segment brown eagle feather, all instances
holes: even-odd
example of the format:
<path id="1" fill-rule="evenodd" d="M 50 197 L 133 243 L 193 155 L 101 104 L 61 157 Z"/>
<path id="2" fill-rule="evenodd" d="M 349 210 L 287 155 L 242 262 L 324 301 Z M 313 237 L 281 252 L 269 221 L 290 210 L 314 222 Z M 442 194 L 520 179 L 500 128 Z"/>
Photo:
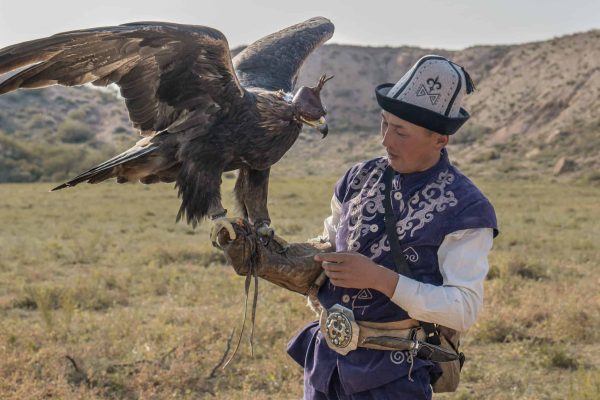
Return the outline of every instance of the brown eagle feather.
<path id="1" fill-rule="evenodd" d="M 240 169 L 235 189 L 236 197 L 245 216 L 255 223 L 270 223 L 267 205 L 269 168 L 282 157 L 298 137 L 304 119 L 316 120 L 326 114 L 319 97 L 320 88 L 305 88 L 292 102 L 291 95 L 299 69 L 310 53 L 332 36 L 334 27 L 328 19 L 316 17 L 267 36 L 248 46 L 232 60 L 226 38 L 221 32 L 208 27 L 159 22 L 140 22 L 68 32 L 7 47 L 0 50 L 0 74 L 22 69 L 0 83 L 0 94 L 23 88 L 40 88 L 56 84 L 71 86 L 89 83 L 102 86 L 117 84 L 133 124 L 145 138 L 128 150 L 55 188 L 60 189 L 84 182 L 95 183 L 116 177 L 118 182 L 140 181 L 144 183 L 175 182 L 182 201 L 178 216 L 194 226 L 206 216 L 222 212 L 220 188 L 222 172 Z"/>

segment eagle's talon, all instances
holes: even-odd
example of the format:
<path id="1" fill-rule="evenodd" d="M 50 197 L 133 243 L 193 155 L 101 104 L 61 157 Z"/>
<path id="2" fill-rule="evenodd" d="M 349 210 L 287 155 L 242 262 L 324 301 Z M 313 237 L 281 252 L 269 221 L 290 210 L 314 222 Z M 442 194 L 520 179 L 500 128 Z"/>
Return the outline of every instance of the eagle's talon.
<path id="1" fill-rule="evenodd" d="M 279 253 L 279 254 L 283 254 L 286 253 L 289 247 L 289 243 L 280 237 L 279 236 L 275 236 L 272 240 L 273 240 L 273 242 L 277 244 L 280 248 L 281 249 L 275 251 Z"/>
<path id="2" fill-rule="evenodd" d="M 268 246 L 272 242 L 276 244 L 279 248 L 279 250 L 273 250 L 281 254 L 285 253 L 289 247 L 289 244 L 285 240 L 280 237 L 275 235 L 273 229 L 266 224 L 263 223 L 255 227 L 258 238 L 261 244 Z"/>
<path id="3" fill-rule="evenodd" d="M 267 246 L 274 237 L 274 230 L 266 224 L 263 223 L 256 227 L 256 231 L 260 242 L 265 246 Z"/>
<path id="4" fill-rule="evenodd" d="M 213 246 L 217 247 L 221 247 L 221 244 L 219 242 L 219 233 L 224 229 L 226 230 L 229 236 L 229 241 L 234 241 L 237 237 L 235 230 L 232 224 L 232 221 L 236 223 L 236 219 L 220 218 L 213 220 L 213 227 L 211 228 L 210 237 Z"/>

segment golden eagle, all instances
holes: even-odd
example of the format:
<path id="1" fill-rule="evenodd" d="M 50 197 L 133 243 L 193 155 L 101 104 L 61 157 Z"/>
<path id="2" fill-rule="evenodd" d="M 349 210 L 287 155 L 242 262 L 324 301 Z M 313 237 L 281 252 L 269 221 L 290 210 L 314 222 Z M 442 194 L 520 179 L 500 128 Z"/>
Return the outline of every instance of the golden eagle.
<path id="1" fill-rule="evenodd" d="M 206 216 L 216 219 L 226 216 L 220 196 L 221 174 L 226 171 L 239 170 L 234 192 L 242 213 L 264 236 L 272 236 L 267 205 L 268 182 L 270 167 L 279 160 L 297 139 L 303 123 L 315 127 L 325 136 L 328 129 L 324 119 L 326 112 L 320 100 L 320 92 L 327 79 L 324 75 L 315 87 L 302 87 L 292 96 L 299 69 L 309 54 L 332 36 L 335 27 L 328 19 L 317 17 L 278 31 L 251 44 L 232 59 L 226 38 L 221 32 L 208 27 L 159 22 L 142 22 L 67 32 L 7 47 L 0 51 L 0 74 L 21 69 L 0 84 L 0 94 L 23 88 L 40 88 L 56 84 L 71 86 L 89 83 L 101 86 L 118 85 L 134 126 L 144 137 L 128 150 L 53 189 L 57 190 L 84 182 L 95 183 L 115 177 L 119 183 L 138 181 L 147 184 L 159 182 L 175 182 L 182 202 L 176 219 L 184 218 L 194 226 Z"/>

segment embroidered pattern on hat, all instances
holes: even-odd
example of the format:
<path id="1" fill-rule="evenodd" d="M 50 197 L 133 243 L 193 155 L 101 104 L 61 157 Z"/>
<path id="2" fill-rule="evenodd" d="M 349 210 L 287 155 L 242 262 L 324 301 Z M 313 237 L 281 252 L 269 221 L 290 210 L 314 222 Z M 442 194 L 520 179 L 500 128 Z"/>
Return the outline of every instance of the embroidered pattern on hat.
<path id="1" fill-rule="evenodd" d="M 442 89 L 442 85 L 439 81 L 439 76 L 436 76 L 436 78 L 428 78 L 426 82 L 428 87 L 423 84 L 420 85 L 415 95 L 419 97 L 424 96 L 428 96 L 430 100 L 432 105 L 436 105 L 437 102 L 441 94 L 438 92 Z"/>
<path id="2" fill-rule="evenodd" d="M 458 86 L 460 86 L 460 75 L 454 69 L 449 61 L 443 58 L 430 58 L 416 64 L 400 81 L 404 81 L 404 77 L 409 75 L 408 79 L 393 96 L 389 92 L 387 96 L 421 107 L 429 109 L 440 114 L 444 114 L 454 95 Z"/>

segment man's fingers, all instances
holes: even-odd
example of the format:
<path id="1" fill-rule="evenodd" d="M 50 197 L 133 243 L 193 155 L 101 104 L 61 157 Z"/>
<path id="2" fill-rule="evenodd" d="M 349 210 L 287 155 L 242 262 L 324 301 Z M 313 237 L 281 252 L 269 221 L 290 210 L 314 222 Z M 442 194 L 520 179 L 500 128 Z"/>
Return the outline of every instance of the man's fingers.
<path id="1" fill-rule="evenodd" d="M 342 279 L 331 279 L 330 277 L 330 281 L 334 286 L 341 287 L 345 287 L 344 280 Z"/>
<path id="2" fill-rule="evenodd" d="M 314 256 L 314 260 L 320 262 L 341 262 L 347 260 L 348 258 L 349 253 L 335 252 L 333 253 L 320 253 Z"/>
<path id="3" fill-rule="evenodd" d="M 338 278 L 340 273 L 338 272 L 330 271 L 326 271 L 325 273 L 330 279 L 331 280 L 336 279 Z"/>
<path id="4" fill-rule="evenodd" d="M 323 261 L 322 264 L 323 269 L 327 271 L 341 271 L 345 266 L 344 264 L 326 261 Z"/>
<path id="5" fill-rule="evenodd" d="M 333 277 L 338 278 L 346 274 L 346 271 L 345 271 L 338 269 L 329 269 L 327 268 L 323 270 L 325 270 L 325 274 L 329 277 L 331 278 Z"/>

